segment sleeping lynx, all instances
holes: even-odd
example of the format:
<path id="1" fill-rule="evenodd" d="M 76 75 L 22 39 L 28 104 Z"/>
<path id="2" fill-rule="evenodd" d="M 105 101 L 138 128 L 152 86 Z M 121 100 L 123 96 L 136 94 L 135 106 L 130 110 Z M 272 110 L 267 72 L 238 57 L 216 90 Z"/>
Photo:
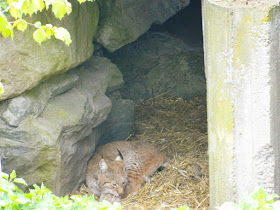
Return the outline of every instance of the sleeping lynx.
<path id="1" fill-rule="evenodd" d="M 166 159 L 164 155 L 151 145 L 142 141 L 116 141 L 104 145 L 98 148 L 94 155 L 88 164 L 86 178 L 86 183 L 90 190 L 96 195 L 100 197 L 100 200 L 106 200 L 111 202 L 118 201 L 122 198 L 126 197 L 128 194 L 137 191 L 145 181 L 148 181 L 150 176 L 161 166 L 166 166 Z"/>

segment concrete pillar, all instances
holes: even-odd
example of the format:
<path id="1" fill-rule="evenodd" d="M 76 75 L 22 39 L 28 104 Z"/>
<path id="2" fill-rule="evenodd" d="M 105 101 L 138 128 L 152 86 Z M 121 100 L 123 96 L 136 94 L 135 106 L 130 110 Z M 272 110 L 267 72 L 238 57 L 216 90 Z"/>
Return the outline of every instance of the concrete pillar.
<path id="1" fill-rule="evenodd" d="M 269 193 L 280 193 L 280 61 L 280 11 L 279 0 L 268 0 L 258 4 L 257 1 L 249 1 L 248 5 L 240 3 L 239 6 L 231 6 L 239 3 L 230 4 L 225 0 L 203 0 L 202 4 L 205 62 L 205 67 L 207 82 L 207 98 L 210 174 L 210 204 L 212 209 L 226 201 L 239 201 L 242 193 L 246 192 L 251 193 L 257 186 L 261 186 Z"/>

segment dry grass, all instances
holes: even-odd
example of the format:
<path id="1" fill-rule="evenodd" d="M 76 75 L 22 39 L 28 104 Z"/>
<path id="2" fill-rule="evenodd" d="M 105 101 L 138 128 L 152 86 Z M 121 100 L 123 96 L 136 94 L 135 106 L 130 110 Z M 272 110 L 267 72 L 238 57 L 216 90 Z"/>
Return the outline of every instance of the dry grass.
<path id="1" fill-rule="evenodd" d="M 171 209 L 179 207 L 183 205 L 187 205 L 193 209 L 208 209 L 209 203 L 208 165 L 207 144 L 207 138 L 206 105 L 205 98 L 198 98 L 188 101 L 178 98 L 173 99 L 151 99 L 143 103 L 136 106 L 135 119 L 132 135 L 127 140 L 145 140 L 149 142 L 165 153 L 168 158 L 169 165 L 162 171 L 155 174 L 150 183 L 146 183 L 138 192 L 136 195 L 130 195 L 121 202 L 126 210 L 135 209 Z M 86 193 L 85 186 L 82 190 Z"/>
<path id="2" fill-rule="evenodd" d="M 134 135 L 130 136 L 129 140 L 145 140 L 149 142 L 165 153 L 168 158 L 169 166 L 165 169 L 157 174 L 152 178 L 151 183 L 146 183 L 139 191 L 137 195 L 131 195 L 122 201 L 126 209 L 169 209 L 176 208 L 182 205 L 187 205 L 193 209 L 207 209 L 209 204 L 208 166 L 207 143 L 206 103 L 204 98 L 196 98 L 193 100 L 188 101 L 178 98 L 176 99 L 151 99 L 136 106 L 135 122 L 133 131 Z"/>

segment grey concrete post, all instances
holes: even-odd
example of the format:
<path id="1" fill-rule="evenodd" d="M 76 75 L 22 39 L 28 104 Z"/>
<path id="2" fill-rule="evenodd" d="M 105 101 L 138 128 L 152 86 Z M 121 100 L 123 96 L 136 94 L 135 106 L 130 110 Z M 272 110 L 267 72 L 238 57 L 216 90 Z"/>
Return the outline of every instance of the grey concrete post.
<path id="1" fill-rule="evenodd" d="M 243 192 L 252 192 L 257 186 L 261 186 L 268 192 L 280 193 L 280 81 L 280 13 L 279 0 L 261 1 L 261 4 L 232 6 L 225 0 L 216 1 L 212 0 L 202 0 L 205 61 L 205 67 L 207 82 L 207 100 L 209 144 L 210 178 L 210 204 L 212 209 L 226 201 L 234 201 L 239 200 Z"/>

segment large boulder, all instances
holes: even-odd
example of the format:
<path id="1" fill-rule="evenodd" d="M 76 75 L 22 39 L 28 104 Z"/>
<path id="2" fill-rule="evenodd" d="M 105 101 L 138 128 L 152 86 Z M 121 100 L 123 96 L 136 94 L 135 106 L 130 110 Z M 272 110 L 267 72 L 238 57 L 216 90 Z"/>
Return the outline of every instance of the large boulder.
<path id="1" fill-rule="evenodd" d="M 128 99 L 122 99 L 121 95 L 120 95 L 119 91 L 115 91 L 110 94 L 108 94 L 108 96 L 112 102 L 112 109 L 107 119 L 101 126 L 102 132 L 103 130 L 102 135 L 100 139 L 99 145 L 101 145 L 114 141 L 125 140 L 131 133 L 131 127 L 134 121 L 134 116 L 135 104 L 132 100 Z"/>
<path id="2" fill-rule="evenodd" d="M 111 60 L 119 67 L 123 74 L 124 80 L 124 85 L 121 91 L 122 95 L 126 98 L 132 99 L 137 101 L 141 101 L 153 97 L 172 97 L 176 96 L 190 99 L 195 96 L 204 96 L 206 92 L 206 85 L 204 71 L 204 63 L 203 52 L 198 48 L 190 46 L 180 39 L 174 37 L 166 33 L 154 32 L 148 32 L 136 41 L 118 50 L 110 55 Z"/>
<path id="3" fill-rule="evenodd" d="M 152 24 L 162 24 L 169 18 L 175 14 L 180 10 L 185 7 L 189 4 L 190 0 L 152 0 L 154 1 L 146 0 L 139 1 L 123 0 L 117 0 L 119 1 L 111 0 L 98 0 L 98 4 L 100 8 L 100 18 L 98 30 L 96 38 L 97 42 L 102 44 L 108 51 L 112 52 L 129 43 L 136 40 L 138 37 L 148 31 Z"/>
<path id="4" fill-rule="evenodd" d="M 62 42 L 53 38 L 39 45 L 38 43 L 33 40 L 32 35 L 35 29 L 30 26 L 27 29 L 24 33 L 16 31 L 13 39 L 0 37 L 0 44 L 1 48 L 0 53 L 0 78 L 4 86 L 5 91 L 0 100 L 2 100 L 16 96 L 34 87 L 44 80 L 55 74 L 64 72 L 80 64 L 89 58 L 93 52 L 93 46 L 92 41 L 96 30 L 99 17 L 99 12 L 97 3 L 87 2 L 79 5 L 78 1 L 74 0 L 72 2 L 72 12 L 69 16 L 67 15 L 60 21 L 54 17 L 50 10 L 34 15 L 30 18 L 26 17 L 29 22 L 33 23 L 38 20 L 45 24 L 50 23 L 57 26 L 61 26 L 65 28 L 70 32 L 72 41 L 69 47 Z"/>
<path id="5" fill-rule="evenodd" d="M 27 91 L 23 94 L 12 99 L 7 100 L 0 103 L 1 118 L 0 123 L 0 150 L 2 151 L 3 163 L 3 170 L 10 173 L 14 168 L 20 177 L 24 177 L 29 184 L 44 182 L 46 186 L 50 188 L 58 195 L 65 195 L 78 188 L 85 178 L 86 165 L 94 150 L 104 130 L 99 128 L 100 124 L 105 121 L 112 108 L 112 101 L 104 94 L 113 92 L 118 90 L 122 84 L 123 80 L 120 72 L 116 65 L 112 64 L 108 58 L 94 57 L 75 69 L 44 82 L 32 90 Z"/>

